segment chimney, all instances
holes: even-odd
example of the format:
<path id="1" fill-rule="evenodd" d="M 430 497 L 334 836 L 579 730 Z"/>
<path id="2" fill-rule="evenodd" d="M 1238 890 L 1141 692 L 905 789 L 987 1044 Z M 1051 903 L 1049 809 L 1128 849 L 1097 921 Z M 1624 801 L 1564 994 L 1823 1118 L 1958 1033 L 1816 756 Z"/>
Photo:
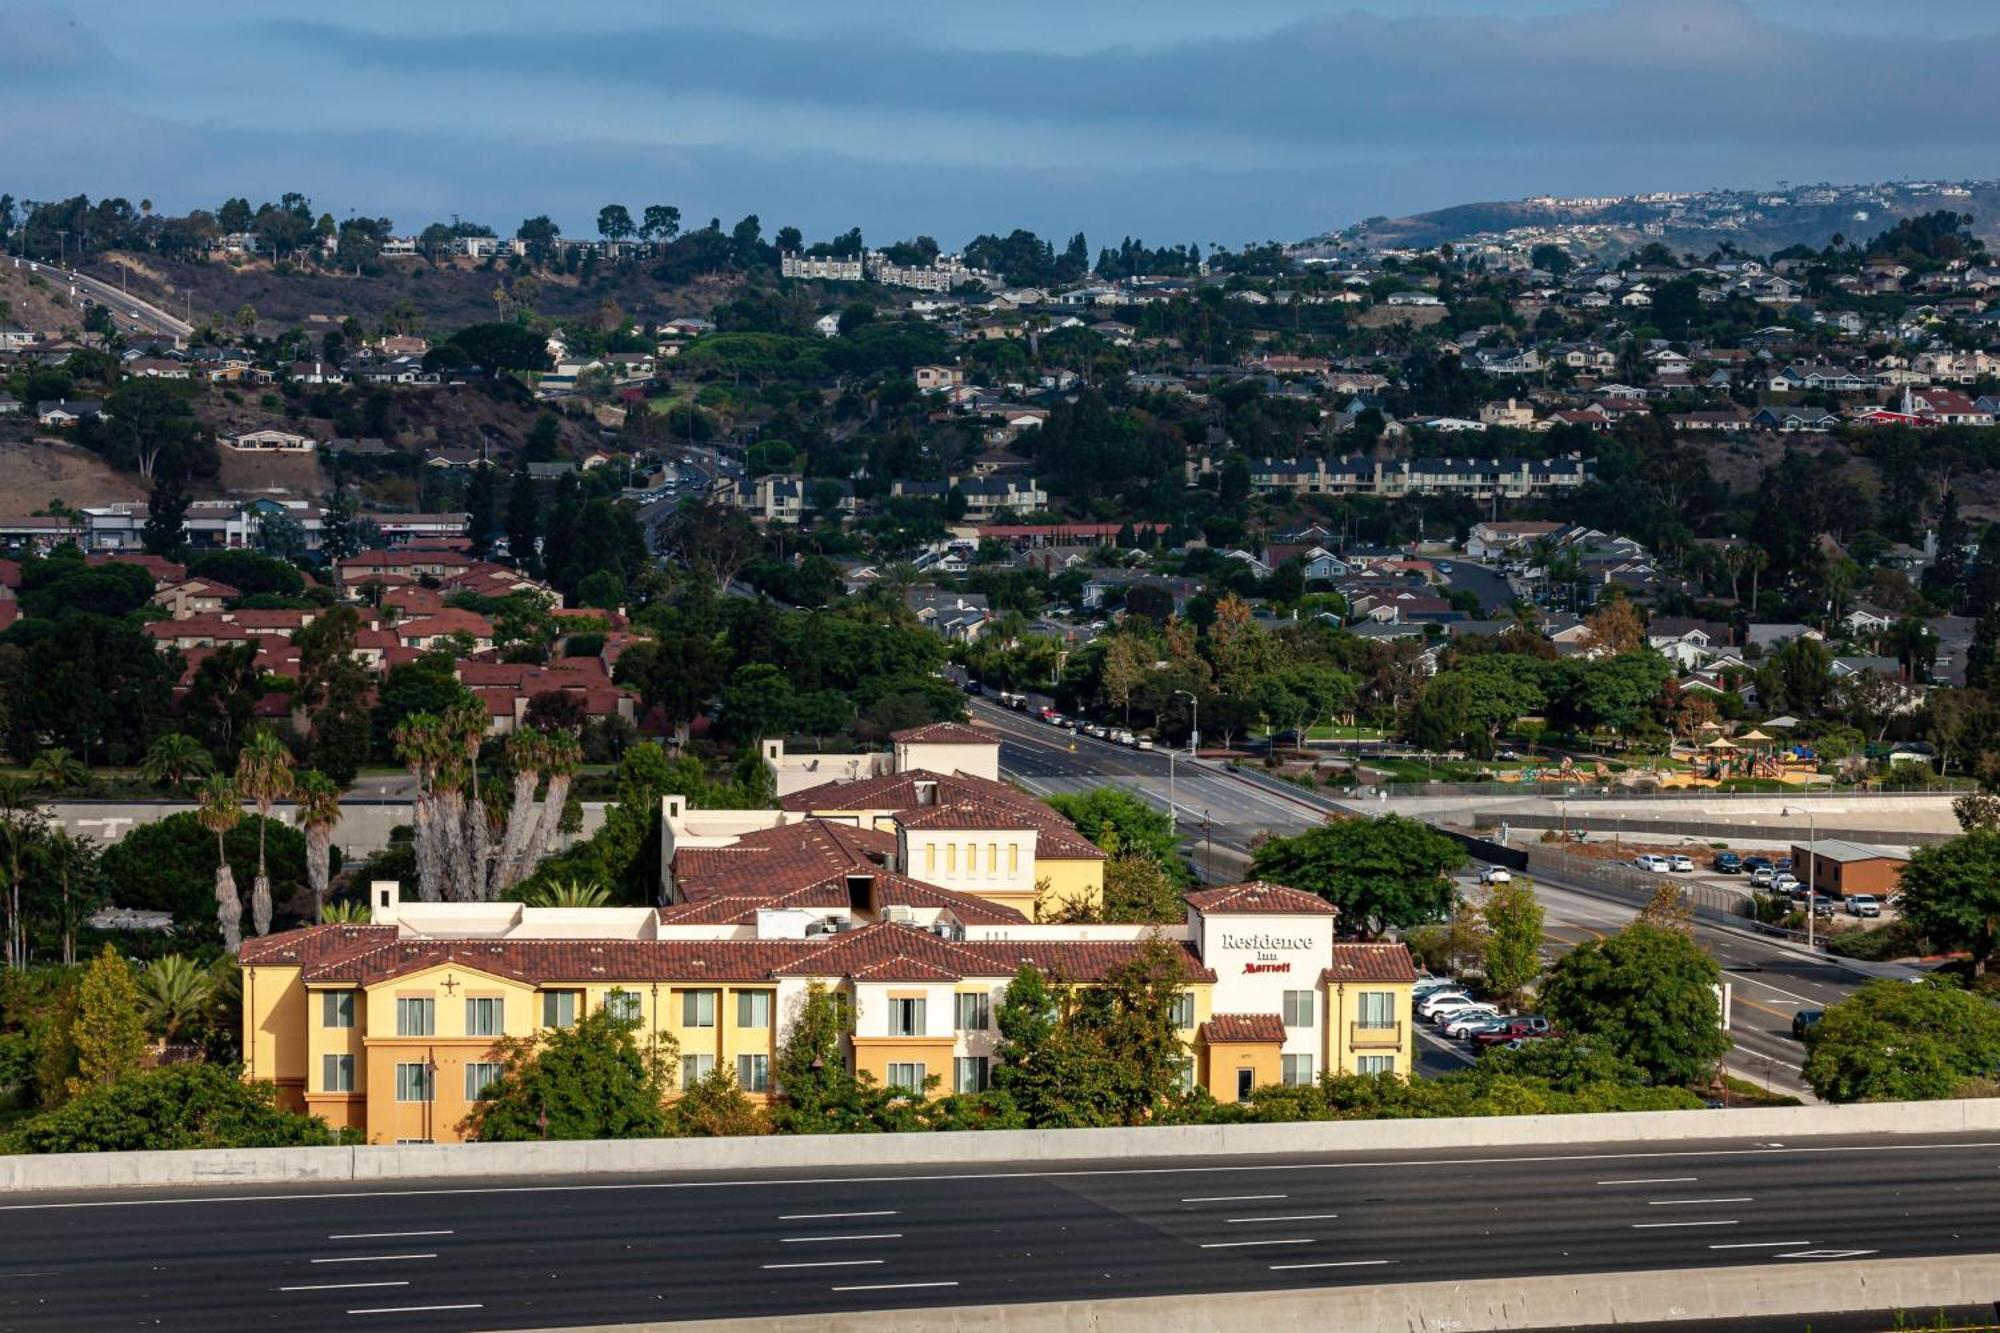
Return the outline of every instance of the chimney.
<path id="1" fill-rule="evenodd" d="M 373 880 L 370 887 L 371 907 L 371 923 L 377 925 L 397 925 L 399 915 L 400 885 L 397 880 Z"/>

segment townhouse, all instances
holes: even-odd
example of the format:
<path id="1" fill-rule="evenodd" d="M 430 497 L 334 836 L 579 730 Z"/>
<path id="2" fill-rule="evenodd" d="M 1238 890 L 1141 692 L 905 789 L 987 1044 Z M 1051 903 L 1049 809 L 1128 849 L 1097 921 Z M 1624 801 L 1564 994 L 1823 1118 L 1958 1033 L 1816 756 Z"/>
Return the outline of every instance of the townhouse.
<path id="1" fill-rule="evenodd" d="M 1187 894 L 1184 920 L 1156 925 L 1057 925 L 1002 919 L 948 892 L 889 902 L 844 874 L 819 901 L 730 912 L 677 908 L 532 909 L 515 904 L 399 903 L 394 882 L 373 884 L 370 925 L 319 925 L 244 942 L 242 953 L 246 1077 L 273 1080 L 284 1104 L 360 1130 L 369 1142 L 453 1142 L 467 1137 L 467 1117 L 500 1072 L 499 1042 L 562 1027 L 603 1008 L 633 1023 L 641 1047 L 672 1054 L 675 1092 L 723 1067 L 758 1101 L 782 1092 L 773 1078 L 779 1055 L 815 988 L 841 996 L 853 1018 L 842 1051 L 851 1068 L 910 1096 L 985 1090 L 991 1079 L 1007 985 L 1024 966 L 1037 968 L 1063 985 L 1092 986 L 1159 938 L 1180 951 L 1183 967 L 1172 1019 L 1183 1050 L 1183 1080 L 1226 1102 L 1249 1099 L 1260 1086 L 1309 1082 L 1324 1072 L 1409 1073 L 1413 966 L 1403 946 L 1337 941 L 1334 909 L 1317 897 L 1280 886 L 1250 882 Z"/>

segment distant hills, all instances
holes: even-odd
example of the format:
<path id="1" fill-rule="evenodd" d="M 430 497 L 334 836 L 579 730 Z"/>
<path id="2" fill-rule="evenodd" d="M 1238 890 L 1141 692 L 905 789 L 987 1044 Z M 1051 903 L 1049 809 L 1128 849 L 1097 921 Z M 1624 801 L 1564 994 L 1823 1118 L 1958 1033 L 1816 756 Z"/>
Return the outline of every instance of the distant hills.
<path id="1" fill-rule="evenodd" d="M 1850 185 L 1781 186 L 1769 191 L 1713 191 L 1578 199 L 1543 196 L 1521 200 L 1470 203 L 1400 218 L 1373 218 L 1304 243 L 1307 250 L 1429 248 L 1478 240 L 1559 240 L 1573 250 L 1617 255 L 1658 240 L 1676 252 L 1707 254 L 1728 243 L 1747 253 L 1765 254 L 1799 244 L 1823 248 L 1836 236 L 1863 241 L 1903 219 L 1947 208 L 1974 216 L 1973 231 L 1992 242 L 2000 240 L 2000 181 L 1932 182 Z"/>

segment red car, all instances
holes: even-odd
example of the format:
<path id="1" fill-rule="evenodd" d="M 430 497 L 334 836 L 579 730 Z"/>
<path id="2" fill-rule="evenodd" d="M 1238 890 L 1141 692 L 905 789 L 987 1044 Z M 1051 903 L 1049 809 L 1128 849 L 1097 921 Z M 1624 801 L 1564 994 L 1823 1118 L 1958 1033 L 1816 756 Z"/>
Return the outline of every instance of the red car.
<path id="1" fill-rule="evenodd" d="M 1516 1018 L 1501 1026 L 1478 1033 L 1474 1036 L 1474 1042 L 1481 1047 L 1503 1046 L 1518 1039 L 1534 1039 L 1553 1035 L 1552 1026 L 1547 1019 L 1537 1015 L 1525 1015 Z"/>

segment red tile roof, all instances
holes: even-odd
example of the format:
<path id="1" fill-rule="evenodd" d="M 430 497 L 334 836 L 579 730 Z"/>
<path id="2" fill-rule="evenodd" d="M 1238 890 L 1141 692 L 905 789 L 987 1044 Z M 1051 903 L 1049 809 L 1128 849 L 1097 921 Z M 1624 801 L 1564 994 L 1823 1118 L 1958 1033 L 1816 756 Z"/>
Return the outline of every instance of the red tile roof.
<path id="1" fill-rule="evenodd" d="M 1282 1043 L 1285 1038 L 1285 1031 L 1281 1016 L 1276 1014 L 1216 1014 L 1198 1030 L 1200 1038 L 1209 1045 L 1221 1043 Z"/>
<path id="2" fill-rule="evenodd" d="M 671 864 L 678 896 L 685 900 L 719 896 L 774 895 L 801 889 L 852 870 L 875 874 L 896 847 L 894 836 L 819 819 L 749 833 L 726 847 L 686 848 L 677 851 Z"/>
<path id="3" fill-rule="evenodd" d="M 999 744 L 997 734 L 950 722 L 939 722 L 901 730 L 891 734 L 891 739 L 900 744 Z"/>
<path id="4" fill-rule="evenodd" d="M 1322 971 L 1322 983 L 1357 982 L 1411 983 L 1417 978 L 1414 964 L 1408 948 L 1401 944 L 1379 943 L 1335 943 L 1332 965 Z"/>
<path id="5" fill-rule="evenodd" d="M 530 984 L 600 981 L 702 980 L 749 981 L 770 979 L 776 967 L 790 960 L 801 946 L 795 941 L 469 940 L 437 941 L 409 940 L 388 942 L 377 948 L 343 956 L 306 969 L 303 979 L 318 982 L 348 981 L 364 985 L 451 963 Z"/>
<path id="6" fill-rule="evenodd" d="M 1008 784 L 961 772 L 946 774 L 916 769 L 858 781 L 825 783 L 781 798 L 780 806 L 789 811 L 836 810 L 876 810 L 894 813 L 910 827 L 974 828 L 995 827 L 1033 827 L 1039 831 L 1037 855 L 1065 859 L 1101 859 L 1106 855 L 1052 808 Z M 984 807 L 977 810 L 933 815 L 926 812 L 959 806 Z"/>
<path id="7" fill-rule="evenodd" d="M 1302 891 L 1261 881 L 1249 881 L 1186 894 L 1186 901 L 1205 914 L 1269 914 L 1334 916 L 1339 910 L 1324 899 Z"/>

